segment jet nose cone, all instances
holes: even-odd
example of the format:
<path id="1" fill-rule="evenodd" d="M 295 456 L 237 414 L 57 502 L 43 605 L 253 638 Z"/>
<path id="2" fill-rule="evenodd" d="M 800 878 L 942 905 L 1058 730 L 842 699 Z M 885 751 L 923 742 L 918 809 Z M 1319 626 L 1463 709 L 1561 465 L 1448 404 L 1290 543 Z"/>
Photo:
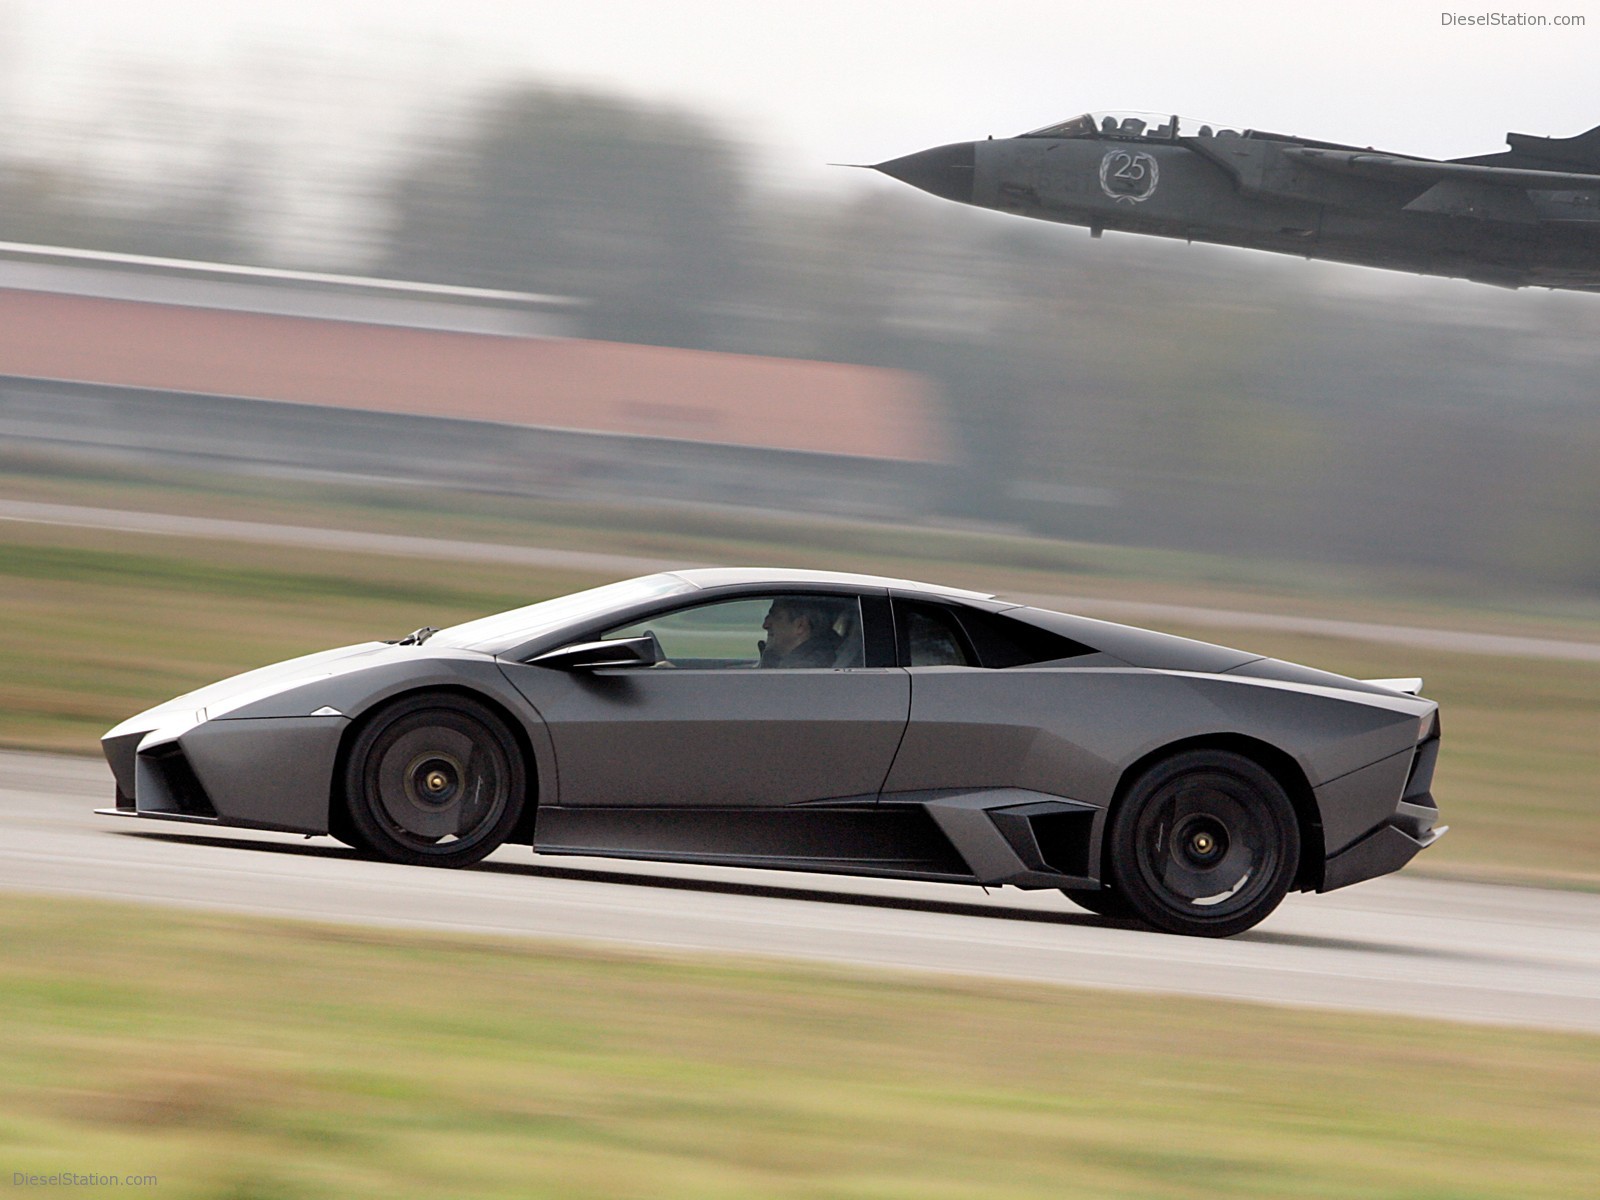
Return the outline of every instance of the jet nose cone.
<path id="1" fill-rule="evenodd" d="M 941 146 L 877 164 L 874 169 L 932 194 L 962 203 L 971 204 L 973 194 L 975 170 L 975 143 L 966 142 Z"/>

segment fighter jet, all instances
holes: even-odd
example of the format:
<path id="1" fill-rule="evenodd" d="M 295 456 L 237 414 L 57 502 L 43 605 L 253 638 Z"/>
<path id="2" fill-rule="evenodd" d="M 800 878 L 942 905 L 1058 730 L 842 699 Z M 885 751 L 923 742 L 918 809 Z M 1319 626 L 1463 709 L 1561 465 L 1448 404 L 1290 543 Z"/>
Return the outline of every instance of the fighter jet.
<path id="1" fill-rule="evenodd" d="M 1093 112 L 1014 137 L 944 145 L 874 165 L 876 170 L 943 198 L 1029 217 L 1087 227 L 1096 238 L 1106 229 L 1244 247 L 1501 285 L 1600 291 L 1600 127 L 1567 139 L 1508 133 L 1506 152 L 1444 161 L 1159 115 Z"/>

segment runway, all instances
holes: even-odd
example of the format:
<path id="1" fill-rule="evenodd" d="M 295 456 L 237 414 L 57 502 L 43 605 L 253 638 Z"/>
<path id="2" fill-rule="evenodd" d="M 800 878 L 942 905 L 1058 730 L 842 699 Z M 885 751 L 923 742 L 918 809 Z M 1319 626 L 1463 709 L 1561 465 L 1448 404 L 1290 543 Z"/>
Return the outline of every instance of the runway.
<path id="1" fill-rule="evenodd" d="M 503 849 L 476 869 L 446 872 L 364 861 L 333 841 L 93 815 L 110 801 L 110 773 L 98 760 L 0 752 L 0 889 L 359 924 L 624 945 L 653 951 L 727 954 L 1374 1012 L 1600 1033 L 1600 896 L 1395 876 L 1324 896 L 1292 896 L 1262 927 L 1229 941 L 1178 938 L 1142 931 L 1081 912 L 1058 894 L 820 876 L 532 855 L 525 847 Z"/>

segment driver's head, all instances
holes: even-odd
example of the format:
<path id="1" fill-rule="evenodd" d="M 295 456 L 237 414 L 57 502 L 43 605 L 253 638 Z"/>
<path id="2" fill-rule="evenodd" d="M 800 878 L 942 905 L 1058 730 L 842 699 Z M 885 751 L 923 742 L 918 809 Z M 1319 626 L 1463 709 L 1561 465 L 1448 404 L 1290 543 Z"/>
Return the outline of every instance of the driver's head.
<path id="1" fill-rule="evenodd" d="M 831 628 L 831 615 L 824 604 L 795 598 L 781 598 L 773 602 L 762 625 L 767 634 L 767 646 L 770 653 L 783 654 L 801 645 L 823 630 Z"/>

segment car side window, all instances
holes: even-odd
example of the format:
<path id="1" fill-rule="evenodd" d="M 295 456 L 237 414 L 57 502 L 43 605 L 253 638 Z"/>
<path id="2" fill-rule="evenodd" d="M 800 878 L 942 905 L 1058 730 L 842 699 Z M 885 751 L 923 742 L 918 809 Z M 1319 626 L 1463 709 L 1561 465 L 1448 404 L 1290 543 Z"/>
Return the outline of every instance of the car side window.
<path id="1" fill-rule="evenodd" d="M 781 593 L 712 602 L 669 612 L 606 631 L 602 639 L 655 636 L 663 659 L 658 668 L 711 669 L 841 669 L 861 667 L 865 660 L 860 601 L 855 597 Z"/>
<path id="2" fill-rule="evenodd" d="M 1093 648 L 1067 637 L 1005 615 L 965 608 L 959 615 L 960 622 L 971 643 L 982 666 L 995 669 L 1062 660 L 1094 654 Z"/>
<path id="3" fill-rule="evenodd" d="M 1055 633 L 996 614 L 973 608 L 956 608 L 942 604 L 895 599 L 894 608 L 902 662 L 910 667 L 954 665 L 997 669 L 1065 659 L 1093 653 L 1092 648 Z"/>
<path id="4" fill-rule="evenodd" d="M 901 629 L 903 657 L 907 666 L 966 666 L 977 665 L 967 646 L 967 642 L 953 614 L 949 610 L 937 605 L 910 602 L 896 605 L 896 619 Z"/>

